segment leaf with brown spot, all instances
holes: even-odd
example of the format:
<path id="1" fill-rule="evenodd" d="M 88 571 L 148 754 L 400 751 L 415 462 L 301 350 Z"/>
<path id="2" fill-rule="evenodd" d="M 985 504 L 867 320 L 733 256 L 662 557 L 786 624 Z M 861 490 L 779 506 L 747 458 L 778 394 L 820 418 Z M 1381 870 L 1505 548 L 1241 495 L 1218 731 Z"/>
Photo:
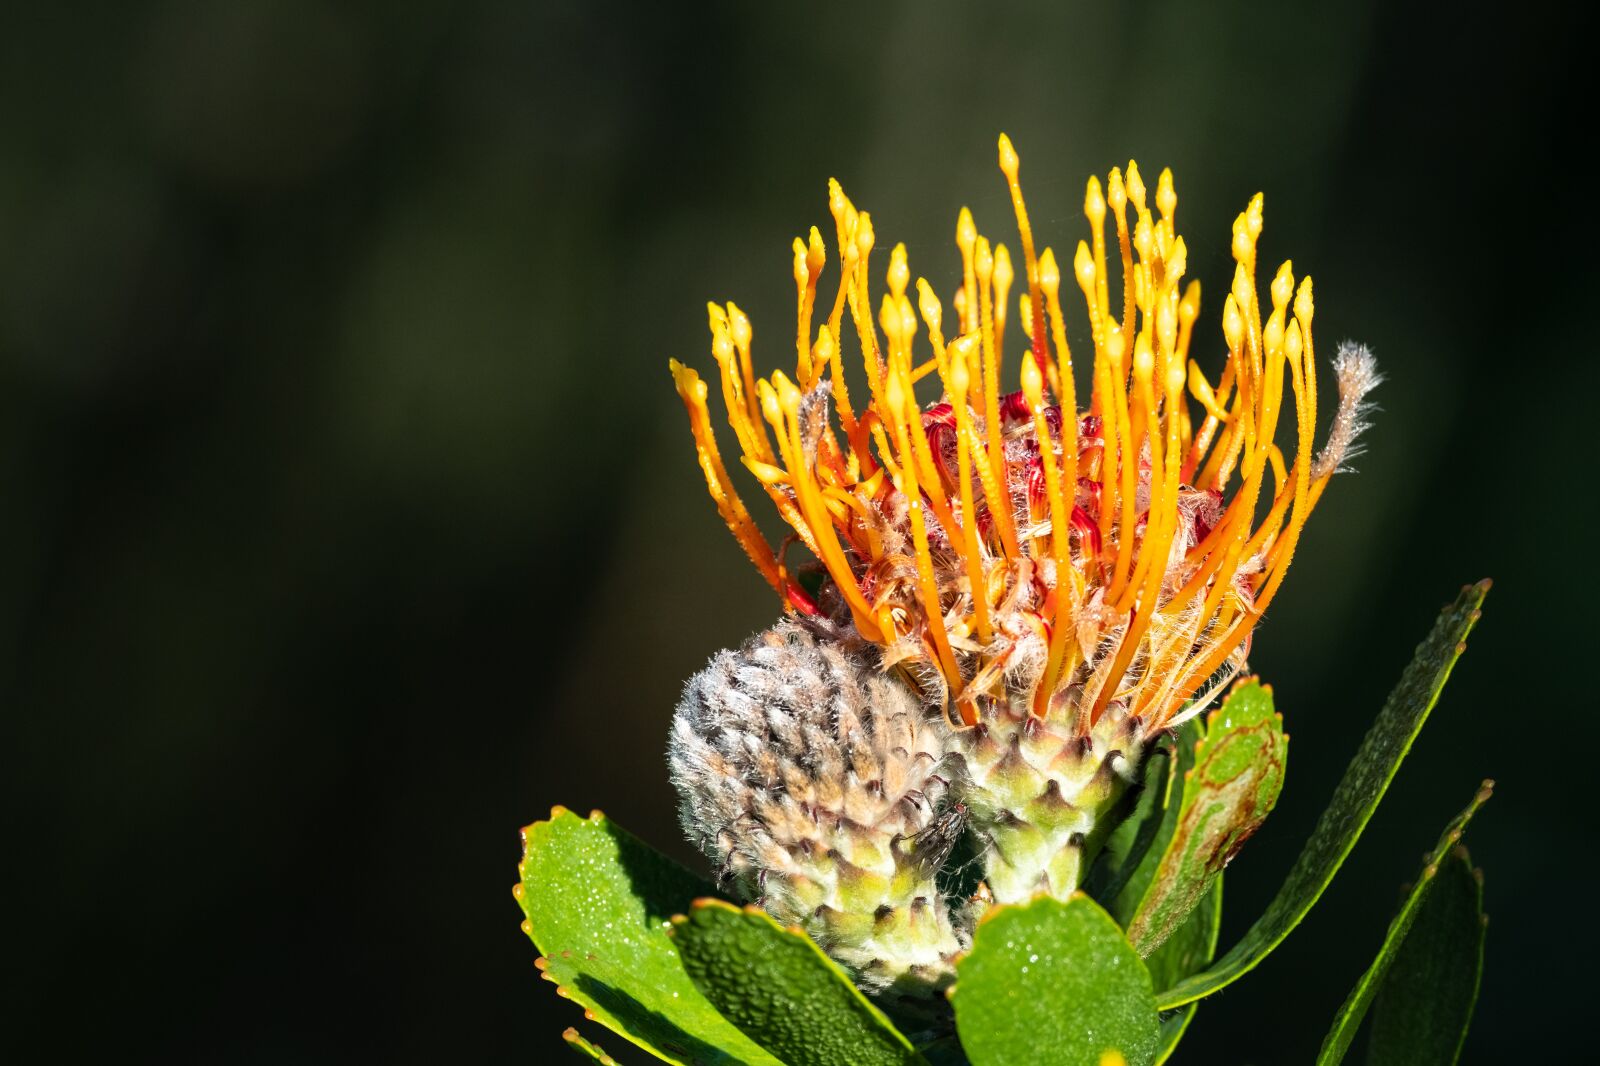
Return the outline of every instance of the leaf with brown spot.
<path id="1" fill-rule="evenodd" d="M 1270 688 L 1249 677 L 1237 683 L 1221 706 L 1210 715 L 1205 738 L 1197 745 L 1194 767 L 1185 774 L 1182 804 L 1175 829 L 1156 870 L 1128 925 L 1128 938 L 1141 955 L 1149 956 L 1177 929 L 1202 898 L 1212 882 L 1269 814 L 1281 790 L 1286 766 L 1287 740 L 1273 706 Z"/>

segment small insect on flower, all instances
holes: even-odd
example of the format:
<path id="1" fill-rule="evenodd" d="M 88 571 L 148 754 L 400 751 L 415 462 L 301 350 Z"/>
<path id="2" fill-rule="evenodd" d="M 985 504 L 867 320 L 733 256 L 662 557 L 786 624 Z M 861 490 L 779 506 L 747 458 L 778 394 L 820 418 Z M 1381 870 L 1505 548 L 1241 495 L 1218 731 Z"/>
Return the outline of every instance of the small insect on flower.
<path id="1" fill-rule="evenodd" d="M 1062 271 L 1052 248 L 1037 249 L 1020 185 L 1018 154 L 1002 134 L 998 154 L 1018 228 L 1023 285 L 1013 305 L 1013 253 L 980 233 L 966 208 L 956 222 L 960 269 L 949 314 L 928 279 L 912 279 L 903 244 L 892 248 L 875 319 L 869 264 L 876 242 L 872 221 L 831 181 L 829 202 L 837 244 L 838 286 L 818 303 L 828 252 L 817 228 L 792 245 L 798 310 L 793 373 L 755 374 L 750 320 L 733 304 L 708 308 L 720 398 L 742 462 L 794 532 L 775 552 L 747 511 L 712 431 L 708 384 L 690 367 L 671 363 L 710 494 L 735 537 L 793 618 L 692 682 L 674 728 L 674 769 L 691 831 L 728 870 L 788 868 L 778 851 L 813 862 L 795 818 L 832 818 L 864 840 L 876 827 L 799 797 L 755 766 L 855 744 L 851 730 L 874 709 L 898 715 L 902 691 L 926 721 L 900 749 L 908 776 L 935 765 L 948 790 L 916 786 L 932 806 L 959 802 L 982 859 L 988 898 L 1016 902 L 1042 890 L 1066 899 L 1078 886 L 1115 806 L 1154 738 L 1199 712 L 1244 664 L 1254 627 L 1279 591 L 1306 523 L 1332 476 L 1355 451 L 1376 369 L 1367 349 L 1346 345 L 1332 362 L 1340 395 L 1326 444 L 1315 452 L 1318 383 L 1312 282 L 1284 262 L 1257 291 L 1264 198 L 1257 194 L 1231 226 L 1235 272 L 1220 315 L 1226 356 L 1213 379 L 1192 356 L 1201 287 L 1184 279 L 1188 248 L 1174 226 L 1177 199 L 1170 171 L 1162 171 L 1152 197 L 1136 164 L 1088 180 L 1083 207 L 1091 233 L 1070 258 L 1092 351 L 1080 388 L 1061 297 Z M 781 704 L 748 672 L 775 642 L 801 640 L 825 657 L 830 646 L 880 677 L 876 685 L 796 661 L 782 684 L 815 689 L 816 705 L 792 712 L 816 733 L 793 739 L 772 728 L 741 734 L 739 755 L 716 766 L 680 756 L 725 735 L 703 697 L 713 673 L 747 718 Z M 764 787 L 801 813 L 762 812 L 761 802 L 707 800 L 714 791 Z M 794 788 L 848 790 L 860 782 L 819 778 L 852 770 L 814 759 Z M 775 893 L 770 872 L 765 887 L 745 886 L 787 914 L 808 891 L 798 880 Z M 859 970 L 864 942 L 832 929 L 818 938 Z M 940 909 L 943 946 L 960 940 L 972 908 Z M 1012 306 L 1024 341 L 1018 369 L 1005 371 Z M 866 392 L 852 395 L 843 369 L 847 357 L 865 367 Z M 892 831 L 902 841 L 938 821 L 924 813 Z M 813 560 L 791 563 L 796 544 Z"/>

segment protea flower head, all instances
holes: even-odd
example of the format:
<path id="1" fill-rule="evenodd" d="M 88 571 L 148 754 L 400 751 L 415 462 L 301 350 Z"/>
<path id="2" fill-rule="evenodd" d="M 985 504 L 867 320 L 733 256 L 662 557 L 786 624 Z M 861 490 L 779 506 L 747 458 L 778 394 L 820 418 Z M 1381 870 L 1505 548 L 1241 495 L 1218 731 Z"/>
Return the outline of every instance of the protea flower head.
<path id="1" fill-rule="evenodd" d="M 784 621 L 735 652 L 722 652 L 688 684 L 669 741 L 669 764 L 684 798 L 681 814 L 686 834 L 716 861 L 719 877 L 786 923 L 800 925 L 873 990 L 943 985 L 954 976 L 949 963 L 962 946 L 935 878 L 963 830 L 963 808 L 948 803 L 943 736 L 906 685 L 871 668 L 841 642 L 825 638 L 803 623 Z"/>
<path id="2" fill-rule="evenodd" d="M 885 290 L 874 306 L 869 265 L 876 242 L 871 217 L 829 184 L 840 281 L 818 304 L 827 253 L 818 229 L 792 246 L 798 310 L 793 374 L 755 375 L 749 319 L 733 304 L 709 307 L 721 399 L 743 463 L 793 531 L 775 552 L 743 504 L 712 431 L 707 384 L 692 368 L 671 363 L 709 490 L 728 526 L 790 613 L 825 642 L 866 649 L 859 658 L 911 695 L 941 739 L 950 782 L 982 855 L 988 891 L 1001 902 L 1075 890 L 1116 802 L 1154 739 L 1196 713 L 1243 665 L 1255 626 L 1281 587 L 1308 517 L 1356 441 L 1376 368 L 1366 349 L 1346 344 L 1333 361 L 1339 396 L 1327 442 L 1315 451 L 1318 387 L 1312 282 L 1284 262 L 1259 291 L 1263 198 L 1257 194 L 1232 224 L 1233 282 L 1221 305 L 1221 372 L 1211 378 L 1191 354 L 1200 309 L 1200 284 L 1184 280 L 1188 248 L 1174 227 L 1177 199 L 1170 171 L 1162 171 L 1152 199 L 1136 164 L 1088 181 L 1083 209 L 1091 232 L 1072 255 L 1072 275 L 1083 295 L 1091 358 L 1073 362 L 1056 253 L 1036 247 L 1009 138 L 998 145 L 1019 231 L 1023 284 L 1016 303 L 1024 350 L 1016 370 L 1006 371 L 1014 268 L 1010 250 L 982 235 L 964 208 L 955 229 L 961 269 L 949 314 L 927 279 L 912 280 L 903 244 L 889 252 Z M 846 360 L 865 367 L 865 391 L 847 385 Z M 699 728 L 694 714 L 679 713 L 678 732 Z M 796 545 L 814 561 L 794 563 Z"/>

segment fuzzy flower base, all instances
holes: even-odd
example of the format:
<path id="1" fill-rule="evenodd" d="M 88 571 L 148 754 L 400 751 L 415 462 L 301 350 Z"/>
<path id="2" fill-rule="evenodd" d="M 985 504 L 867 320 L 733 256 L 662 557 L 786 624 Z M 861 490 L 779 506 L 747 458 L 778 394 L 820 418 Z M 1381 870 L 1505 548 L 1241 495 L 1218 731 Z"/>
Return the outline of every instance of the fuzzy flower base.
<path id="1" fill-rule="evenodd" d="M 669 765 L 684 799 L 681 811 L 685 832 L 715 859 L 720 880 L 786 923 L 800 925 L 870 988 L 948 984 L 951 958 L 964 946 L 934 880 L 965 824 L 959 808 L 948 805 L 941 736 L 907 688 L 802 625 L 785 621 L 736 652 L 723 652 L 687 685 L 669 741 Z"/>

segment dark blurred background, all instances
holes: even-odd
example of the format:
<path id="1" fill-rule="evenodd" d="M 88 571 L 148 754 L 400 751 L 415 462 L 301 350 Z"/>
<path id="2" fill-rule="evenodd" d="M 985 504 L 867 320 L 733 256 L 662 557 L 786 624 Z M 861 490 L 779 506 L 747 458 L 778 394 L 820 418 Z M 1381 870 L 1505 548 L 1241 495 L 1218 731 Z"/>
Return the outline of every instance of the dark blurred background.
<path id="1" fill-rule="evenodd" d="M 1293 736 L 1293 773 L 1277 814 L 1229 872 L 1227 944 L 1270 897 L 1413 646 L 1464 581 L 1497 580 L 1470 653 L 1361 845 L 1317 911 L 1256 973 L 1201 1009 L 1180 1062 L 1304 1063 L 1371 953 L 1419 856 L 1485 775 L 1501 786 L 1469 836 L 1492 911 L 1487 978 L 1467 1061 L 1574 1060 L 1587 955 L 1599 947 L 1582 897 L 1592 872 L 1586 621 L 1600 592 L 1592 576 L 1593 257 L 1590 17 L 1573 6 L 1342 3 L 1297 16 L 1278 3 L 752 5 L 315 3 L 239 1 L 11 9 L 0 36 L 0 630 L 9 939 L 4 998 L 10 1042 L 55 1060 L 90 1051 L 136 1061 L 548 1061 L 579 1012 L 538 979 L 511 895 L 519 827 L 560 804 L 606 812 L 684 858 L 660 752 L 678 686 L 713 652 L 769 622 L 777 609 L 708 503 L 664 364 L 673 356 L 710 367 L 704 300 L 734 298 L 751 313 L 767 366 L 793 351 L 789 239 L 826 218 L 825 179 L 834 174 L 944 292 L 953 288 L 955 210 L 968 202 L 991 234 L 1011 231 L 994 145 L 1000 129 L 1015 137 L 1040 238 L 1069 253 L 1080 235 L 1083 179 L 1130 158 L 1175 169 L 1191 270 L 1207 287 L 1199 354 L 1217 360 L 1231 218 L 1254 191 L 1268 192 L 1264 257 L 1316 275 L 1321 350 L 1348 336 L 1371 343 L 1388 374 L 1368 455 L 1329 492 L 1255 647 Z"/>

